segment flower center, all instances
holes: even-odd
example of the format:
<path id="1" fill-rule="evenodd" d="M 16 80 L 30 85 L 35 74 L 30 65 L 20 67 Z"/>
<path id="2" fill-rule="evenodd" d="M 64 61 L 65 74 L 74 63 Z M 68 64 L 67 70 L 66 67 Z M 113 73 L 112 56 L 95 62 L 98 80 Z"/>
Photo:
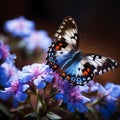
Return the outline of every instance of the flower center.
<path id="1" fill-rule="evenodd" d="M 11 88 L 12 86 L 12 91 L 15 92 L 18 90 L 19 84 L 18 80 L 14 80 L 13 82 L 12 80 Z"/>

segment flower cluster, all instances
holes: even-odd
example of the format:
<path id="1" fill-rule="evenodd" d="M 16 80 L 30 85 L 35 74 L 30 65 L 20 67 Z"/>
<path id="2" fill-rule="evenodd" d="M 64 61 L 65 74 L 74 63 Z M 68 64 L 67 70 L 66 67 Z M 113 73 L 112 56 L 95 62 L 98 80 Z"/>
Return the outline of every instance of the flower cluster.
<path id="1" fill-rule="evenodd" d="M 6 21 L 5 24 L 4 29 L 5 27 L 5 31 L 9 33 L 15 37 L 19 37 L 21 39 L 19 44 L 19 47 L 24 47 L 27 51 L 32 52 L 37 48 L 41 49 L 46 51 L 50 45 L 51 41 L 52 41 L 50 37 L 48 35 L 46 31 L 42 30 L 36 30 L 35 27 L 35 23 L 33 21 L 29 20 L 28 21 L 25 17 L 21 16 L 20 17 L 10 20 Z"/>
<path id="2" fill-rule="evenodd" d="M 35 58 L 38 56 L 34 56 L 36 49 L 40 51 L 44 49 L 44 54 L 48 47 L 51 42 L 51 38 L 48 35 L 46 31 L 42 30 L 35 30 L 35 25 L 33 21 L 28 20 L 23 17 L 19 17 L 12 20 L 5 21 L 5 31 L 11 34 L 10 41 L 4 41 L 0 40 L 0 98 L 3 103 L 4 104 L 0 103 L 0 105 L 5 109 L 0 109 L 2 112 L 10 118 L 19 119 L 37 119 L 42 120 L 44 119 L 49 120 L 70 119 L 74 117 L 75 120 L 83 120 L 84 118 L 90 120 L 94 119 L 95 120 L 111 120 L 116 119 L 116 120 L 120 119 L 120 102 L 119 104 L 120 98 L 120 85 L 108 82 L 103 86 L 102 84 L 95 82 L 91 81 L 87 84 L 83 86 L 78 86 L 80 85 L 75 86 L 71 83 L 66 80 L 63 80 L 59 73 L 53 71 L 49 66 L 44 63 L 39 63 Z M 3 101 L 8 101 L 9 105 L 5 105 Z M 18 58 L 15 62 L 16 56 L 13 52 L 16 52 Z M 30 56 L 29 51 L 34 53 L 33 56 Z M 40 53 L 39 61 L 43 57 Z M 0 112 L 0 119 L 3 119 L 1 114 Z M 29 52 L 24 52 L 24 50 L 28 50 Z M 6 106 L 9 110 L 6 112 Z M 7 115 L 8 111 L 12 113 Z M 19 66 L 22 61 L 23 64 Z M 16 43 L 16 38 L 18 40 Z M 13 47 L 18 49 L 11 48 Z M 33 61 L 32 57 L 34 57 Z M 23 56 L 23 58 L 20 57 Z"/>
<path id="3" fill-rule="evenodd" d="M 117 116 L 116 112 L 117 113 L 118 111 L 118 104 L 120 97 L 120 85 L 117 85 L 109 82 L 104 85 L 106 86 L 104 86 L 99 83 L 95 83 L 92 81 L 89 85 L 89 93 L 97 93 L 95 95 L 93 94 L 91 97 L 91 105 L 89 106 L 92 110 L 92 111 L 96 118 L 96 116 L 97 115 L 99 115 L 97 117 L 96 119 L 98 119 L 98 117 L 99 116 L 100 119 L 108 120 L 113 119 L 116 117 L 118 119 L 120 116 Z"/>
<path id="4" fill-rule="evenodd" d="M 53 82 L 53 86 L 55 89 L 56 87 L 59 92 L 55 95 L 55 99 L 57 100 L 61 100 L 60 99 L 64 102 L 63 103 L 67 104 L 67 109 L 72 112 L 75 112 L 73 111 L 77 110 L 82 113 L 87 112 L 88 110 L 87 106 L 85 104 L 91 101 L 90 100 L 90 99 L 84 96 L 83 94 L 87 92 L 88 90 L 88 86 L 72 86 L 74 85 L 65 80 L 64 81 L 61 79 L 59 78 L 58 80 L 58 75 L 56 75 L 57 79 L 56 78 Z"/>
<path id="5" fill-rule="evenodd" d="M 8 86 L 8 81 L 12 76 L 16 74 L 17 70 L 16 66 L 15 68 L 14 59 L 17 57 L 14 55 L 10 54 L 10 52 L 9 45 L 5 44 L 3 41 L 0 41 L 0 85 L 5 86 L 3 87 Z"/>
<path id="6" fill-rule="evenodd" d="M 19 78 L 21 82 L 22 83 L 26 83 L 32 81 L 36 87 L 36 88 L 41 89 L 42 89 L 46 86 L 46 82 L 51 82 L 53 78 L 53 73 L 51 69 L 49 69 L 48 65 L 43 64 L 39 64 L 35 63 L 34 64 L 23 67 L 22 71 L 19 71 L 18 74 Z"/>

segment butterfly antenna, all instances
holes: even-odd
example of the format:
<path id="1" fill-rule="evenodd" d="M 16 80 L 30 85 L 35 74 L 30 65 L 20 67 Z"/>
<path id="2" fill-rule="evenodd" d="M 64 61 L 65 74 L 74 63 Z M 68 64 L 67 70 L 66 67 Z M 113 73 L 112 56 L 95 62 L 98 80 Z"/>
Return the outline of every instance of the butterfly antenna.
<path id="1" fill-rule="evenodd" d="M 92 50 L 95 49 L 99 48 L 103 46 L 103 43 L 98 43 L 97 45 L 89 47 L 90 48 L 87 48 L 91 50 L 92 48 Z"/>
<path id="2" fill-rule="evenodd" d="M 95 46 L 94 47 L 95 49 L 103 46 L 103 43 L 100 43 Z"/>
<path id="3" fill-rule="evenodd" d="M 97 44 L 97 45 L 90 47 L 87 49 L 92 49 L 92 50 L 100 47 L 103 46 L 103 45 L 104 44 L 99 41 Z M 79 38 L 82 39 L 86 38 L 87 36 L 87 34 L 80 32 L 80 34 Z"/>

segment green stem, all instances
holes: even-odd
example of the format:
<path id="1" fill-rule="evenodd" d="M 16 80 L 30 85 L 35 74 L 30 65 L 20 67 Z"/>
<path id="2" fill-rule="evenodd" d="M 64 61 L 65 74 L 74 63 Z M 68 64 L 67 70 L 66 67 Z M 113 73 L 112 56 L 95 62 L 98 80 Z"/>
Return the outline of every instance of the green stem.
<path id="1" fill-rule="evenodd" d="M 31 95 L 29 98 L 28 96 L 28 101 L 34 113 L 35 110 L 32 104 L 31 99 Z"/>
<path id="2" fill-rule="evenodd" d="M 39 92 L 37 88 L 36 90 L 36 94 L 37 98 L 36 105 L 36 112 L 39 112 L 39 108 L 42 106 L 41 102 L 39 98 Z"/>
<path id="3" fill-rule="evenodd" d="M 94 106 L 102 101 L 108 94 L 105 95 L 98 99 L 94 101 L 91 105 L 92 106 Z"/>
<path id="4" fill-rule="evenodd" d="M 96 114 L 95 110 L 90 106 L 88 106 L 88 110 L 92 113 L 95 118 L 95 120 L 99 120 L 98 116 Z"/>

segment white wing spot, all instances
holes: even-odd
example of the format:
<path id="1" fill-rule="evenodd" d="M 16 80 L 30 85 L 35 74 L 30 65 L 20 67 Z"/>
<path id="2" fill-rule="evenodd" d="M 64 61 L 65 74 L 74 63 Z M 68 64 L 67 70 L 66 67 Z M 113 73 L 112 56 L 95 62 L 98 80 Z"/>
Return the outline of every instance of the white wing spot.
<path id="1" fill-rule="evenodd" d="M 93 57 L 96 55 L 91 55 Z"/>
<path id="2" fill-rule="evenodd" d="M 83 84 L 86 84 L 88 82 L 84 81 Z"/>
<path id="3" fill-rule="evenodd" d="M 112 70 L 109 68 L 108 68 L 107 67 L 108 71 Z"/>
<path id="4" fill-rule="evenodd" d="M 61 39 L 61 36 L 58 36 L 59 39 Z"/>
<path id="5" fill-rule="evenodd" d="M 60 33 L 61 31 L 61 29 L 60 29 L 56 32 Z"/>
<path id="6" fill-rule="evenodd" d="M 114 65 L 113 67 L 112 65 L 112 69 L 115 69 Z"/>
<path id="7" fill-rule="evenodd" d="M 87 80 L 91 80 L 90 76 L 89 78 L 88 76 Z"/>
<path id="8" fill-rule="evenodd" d="M 111 60 L 114 64 L 115 60 L 112 59 Z"/>
<path id="9" fill-rule="evenodd" d="M 55 36 L 56 38 L 58 35 L 58 33 L 56 33 Z"/>
<path id="10" fill-rule="evenodd" d="M 97 72 L 97 68 L 96 70 L 95 68 L 93 72 L 96 73 Z"/>
<path id="11" fill-rule="evenodd" d="M 69 16 L 69 20 L 72 20 L 71 16 L 70 18 Z"/>
<path id="12" fill-rule="evenodd" d="M 99 74 L 102 74 L 102 70 L 101 71 L 100 69 Z"/>
<path id="13" fill-rule="evenodd" d="M 93 74 L 90 75 L 93 76 Z"/>
<path id="14" fill-rule="evenodd" d="M 61 25 L 60 27 L 62 30 L 63 26 L 63 25 Z"/>
<path id="15" fill-rule="evenodd" d="M 73 19 L 72 23 L 75 24 L 75 21 Z"/>
<path id="16" fill-rule="evenodd" d="M 69 20 L 65 19 L 65 23 L 66 22 Z"/>
<path id="17" fill-rule="evenodd" d="M 65 25 L 65 22 L 61 23 L 64 25 Z"/>
<path id="18" fill-rule="evenodd" d="M 54 47 L 55 45 L 53 43 L 51 47 Z"/>
<path id="19" fill-rule="evenodd" d="M 119 63 L 115 62 L 115 66 L 119 65 L 117 64 Z"/>
<path id="20" fill-rule="evenodd" d="M 104 73 L 108 71 L 106 70 L 105 68 L 103 71 Z"/>
<path id="21" fill-rule="evenodd" d="M 77 40 L 77 36 L 75 36 L 76 41 Z"/>

